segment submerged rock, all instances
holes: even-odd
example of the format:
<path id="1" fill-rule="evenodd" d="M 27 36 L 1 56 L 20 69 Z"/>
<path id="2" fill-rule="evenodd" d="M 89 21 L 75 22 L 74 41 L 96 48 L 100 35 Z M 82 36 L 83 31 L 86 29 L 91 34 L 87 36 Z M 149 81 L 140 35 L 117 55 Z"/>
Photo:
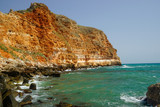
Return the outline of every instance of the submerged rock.
<path id="1" fill-rule="evenodd" d="M 38 101 L 37 102 L 42 103 L 44 102 L 40 100 L 36 100 Z"/>
<path id="2" fill-rule="evenodd" d="M 72 104 L 69 104 L 65 102 L 61 102 L 58 104 L 56 104 L 56 107 L 72 107 Z"/>
<path id="3" fill-rule="evenodd" d="M 81 107 L 79 106 L 73 105 L 65 102 L 61 102 L 58 104 L 56 104 L 56 107 Z"/>
<path id="4" fill-rule="evenodd" d="M 54 99 L 51 97 L 46 98 L 49 100 L 50 100 Z"/>
<path id="5" fill-rule="evenodd" d="M 158 84 L 153 84 L 148 87 L 148 90 L 146 94 L 147 98 L 147 103 L 153 106 L 155 106 L 159 104 L 160 104 L 160 83 L 156 83 Z"/>
<path id="6" fill-rule="evenodd" d="M 62 75 L 59 73 L 55 73 L 51 75 L 54 77 L 60 77 Z"/>
<path id="7" fill-rule="evenodd" d="M 139 99 L 141 100 L 140 104 L 143 105 L 148 106 L 149 104 L 147 102 L 147 97 L 140 97 Z"/>
<path id="8" fill-rule="evenodd" d="M 37 84 L 33 83 L 31 84 L 29 89 L 36 90 L 36 85 Z"/>

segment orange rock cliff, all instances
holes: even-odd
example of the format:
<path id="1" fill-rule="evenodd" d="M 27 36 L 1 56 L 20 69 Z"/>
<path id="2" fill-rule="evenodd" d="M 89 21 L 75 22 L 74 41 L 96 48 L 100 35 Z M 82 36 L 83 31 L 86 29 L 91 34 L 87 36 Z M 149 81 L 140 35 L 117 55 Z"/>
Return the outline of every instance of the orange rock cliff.
<path id="1" fill-rule="evenodd" d="M 58 15 L 53 13 L 49 10 L 47 6 L 41 3 L 32 3 L 30 7 L 26 10 L 14 11 L 12 10 L 7 14 L 0 12 L 0 65 L 2 68 L 4 62 L 7 63 L 6 60 L 8 60 L 11 62 L 16 62 L 26 64 L 33 66 L 49 66 L 62 65 L 60 66 L 72 65 L 77 68 L 81 67 L 98 66 L 121 65 L 120 60 L 116 53 L 117 51 L 111 44 L 108 40 L 106 36 L 102 31 L 95 28 L 82 26 L 79 25 L 74 21 L 62 15 Z"/>

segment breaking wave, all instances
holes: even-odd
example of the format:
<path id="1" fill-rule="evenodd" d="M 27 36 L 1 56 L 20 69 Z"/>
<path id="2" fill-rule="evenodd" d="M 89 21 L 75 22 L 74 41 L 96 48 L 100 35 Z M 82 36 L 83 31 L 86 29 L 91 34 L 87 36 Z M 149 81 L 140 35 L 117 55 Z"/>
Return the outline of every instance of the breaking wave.
<path id="1" fill-rule="evenodd" d="M 126 102 L 127 103 L 140 103 L 141 101 L 141 100 L 134 96 L 124 95 L 126 94 L 121 94 L 120 99 Z"/>
<path id="2" fill-rule="evenodd" d="M 124 65 L 120 68 L 135 68 L 130 66 Z"/>

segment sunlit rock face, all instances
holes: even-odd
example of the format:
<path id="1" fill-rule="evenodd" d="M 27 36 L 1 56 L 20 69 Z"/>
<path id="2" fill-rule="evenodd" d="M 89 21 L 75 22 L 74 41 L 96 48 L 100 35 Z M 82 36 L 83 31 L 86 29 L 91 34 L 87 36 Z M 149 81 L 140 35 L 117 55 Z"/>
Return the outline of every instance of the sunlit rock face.
<path id="1" fill-rule="evenodd" d="M 1 59 L 12 59 L 24 62 L 28 64 L 35 65 L 51 66 L 54 65 L 66 65 L 71 64 L 77 67 L 90 66 L 120 65 L 121 63 L 119 58 L 116 53 L 117 51 L 111 44 L 108 40 L 106 36 L 102 31 L 95 28 L 82 26 L 79 25 L 74 21 L 62 15 L 58 15 L 53 13 L 49 10 L 47 6 L 41 3 L 32 3 L 30 7 L 26 10 L 14 11 L 12 10 L 7 14 L 0 12 L 0 55 Z"/>

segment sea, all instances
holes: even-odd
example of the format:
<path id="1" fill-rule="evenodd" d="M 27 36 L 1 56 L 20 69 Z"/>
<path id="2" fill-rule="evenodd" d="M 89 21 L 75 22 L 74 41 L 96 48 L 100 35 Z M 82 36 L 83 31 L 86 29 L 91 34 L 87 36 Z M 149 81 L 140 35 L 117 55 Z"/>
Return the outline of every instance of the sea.
<path id="1" fill-rule="evenodd" d="M 38 89 L 33 91 L 31 95 L 33 98 L 32 102 L 34 104 L 25 106 L 26 107 L 56 107 L 55 105 L 60 103 L 61 102 L 79 106 L 82 107 L 144 107 L 146 106 L 142 104 L 142 99 L 147 96 L 146 95 L 147 89 L 151 84 L 159 83 L 160 81 L 160 63 L 146 63 L 142 64 L 124 64 L 121 66 L 109 66 L 99 67 L 95 68 L 81 69 L 71 72 L 63 74 L 59 78 L 53 77 L 41 77 L 37 76 L 34 81 L 37 85 Z M 20 100 L 22 99 L 18 98 L 16 99 Z"/>

